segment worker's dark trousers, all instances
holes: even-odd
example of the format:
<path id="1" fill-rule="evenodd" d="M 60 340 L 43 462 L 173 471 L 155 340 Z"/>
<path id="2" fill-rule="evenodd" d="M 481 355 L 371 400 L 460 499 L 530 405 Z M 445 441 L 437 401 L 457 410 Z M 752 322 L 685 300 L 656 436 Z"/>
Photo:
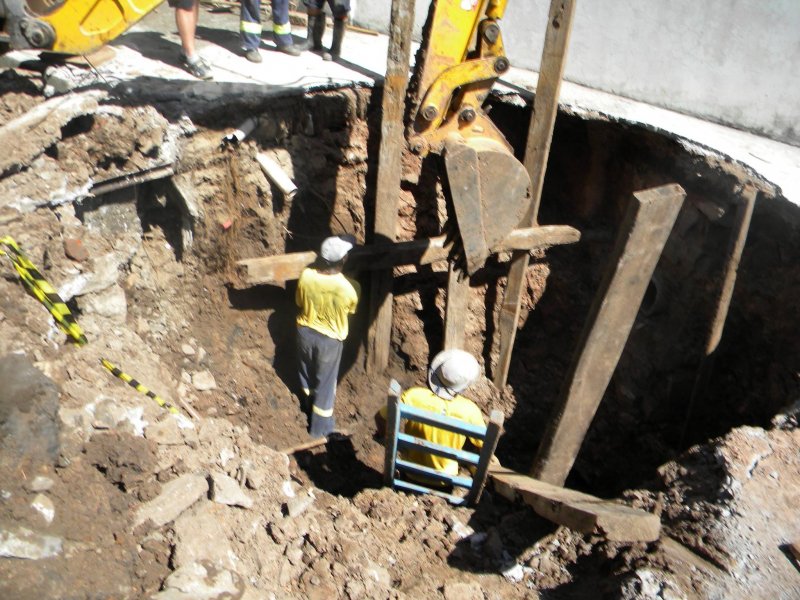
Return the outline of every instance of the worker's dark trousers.
<path id="1" fill-rule="evenodd" d="M 243 45 L 245 50 L 257 49 L 260 44 L 262 29 L 260 18 L 260 0 L 241 0 L 240 21 L 240 32 Z M 292 45 L 291 28 L 289 21 L 289 7 L 288 0 L 272 0 L 273 37 L 276 44 L 281 46 Z"/>
<path id="2" fill-rule="evenodd" d="M 297 340 L 299 364 L 298 369 L 300 382 L 306 395 L 313 397 L 309 434 L 313 437 L 327 436 L 334 431 L 335 423 L 333 411 L 338 373 L 342 354 L 343 342 L 329 337 L 305 326 L 298 326 Z"/>
<path id="3" fill-rule="evenodd" d="M 350 0 L 304 0 L 306 7 L 312 9 L 321 10 L 327 2 L 330 7 L 333 17 L 338 19 L 342 19 L 346 17 L 350 11 Z"/>

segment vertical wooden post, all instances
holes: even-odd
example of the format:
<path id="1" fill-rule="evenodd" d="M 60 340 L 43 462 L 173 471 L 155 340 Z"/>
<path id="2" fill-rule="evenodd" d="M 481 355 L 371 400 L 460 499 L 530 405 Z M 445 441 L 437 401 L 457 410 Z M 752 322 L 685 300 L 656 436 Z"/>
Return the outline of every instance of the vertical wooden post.
<path id="1" fill-rule="evenodd" d="M 399 406 L 401 392 L 401 388 L 399 384 L 396 380 L 392 379 L 389 385 L 387 405 L 386 434 L 385 459 L 384 466 L 384 484 L 387 486 L 393 486 L 395 472 L 397 448 L 397 437 L 399 425 Z"/>
<path id="2" fill-rule="evenodd" d="M 524 159 L 524 164 L 531 180 L 531 204 L 520 226 L 534 226 L 537 222 L 538 211 L 557 109 L 561 82 L 565 66 L 576 0 L 551 0 L 550 9 L 531 121 Z M 507 285 L 499 317 L 500 353 L 494 376 L 495 387 L 503 388 L 506 384 L 519 317 L 522 295 L 526 282 L 526 275 L 529 262 L 529 251 L 518 251 L 513 254 Z"/>
<path id="3" fill-rule="evenodd" d="M 449 265 L 448 283 L 446 299 L 444 345 L 444 350 L 453 349 L 463 349 L 465 338 L 465 324 L 470 287 L 468 276 L 456 267 L 453 261 Z"/>
<path id="4" fill-rule="evenodd" d="M 485 437 L 475 475 L 473 479 L 473 484 L 465 500 L 466 505 L 471 505 L 475 504 L 479 501 L 486 483 L 490 461 L 495 452 L 499 439 L 504 421 L 504 416 L 502 411 L 494 410 L 491 414 Z"/>
<path id="5" fill-rule="evenodd" d="M 710 378 L 714 363 L 714 359 L 724 328 L 729 310 L 741 258 L 744 249 L 757 196 L 757 189 L 751 184 L 747 184 L 743 191 L 742 198 L 737 207 L 728 248 L 724 275 L 714 314 L 706 343 L 704 355 L 697 372 L 680 437 L 679 446 L 683 445 L 689 423 L 691 419 L 697 397 L 702 394 Z"/>
<path id="6" fill-rule="evenodd" d="M 414 0 L 392 0 L 390 32 L 387 56 L 387 67 L 383 85 L 381 129 L 381 139 L 378 163 L 374 233 L 374 244 L 395 242 L 397 214 L 397 199 L 399 194 L 402 164 L 401 159 L 404 146 L 404 110 L 410 60 L 411 36 L 414 17 Z M 374 273 L 371 278 L 370 307 L 371 326 L 368 333 L 367 354 L 367 371 L 374 374 L 383 371 L 388 364 L 391 336 L 392 314 L 392 269 Z"/>
<path id="7" fill-rule="evenodd" d="M 536 457 L 531 473 L 533 477 L 554 485 L 563 485 L 571 468 L 621 355 L 652 275 L 684 200 L 685 192 L 678 184 L 671 184 L 635 193 L 621 224 L 607 270 L 594 299 L 566 380 L 562 388 L 553 419 L 549 424 Z"/>

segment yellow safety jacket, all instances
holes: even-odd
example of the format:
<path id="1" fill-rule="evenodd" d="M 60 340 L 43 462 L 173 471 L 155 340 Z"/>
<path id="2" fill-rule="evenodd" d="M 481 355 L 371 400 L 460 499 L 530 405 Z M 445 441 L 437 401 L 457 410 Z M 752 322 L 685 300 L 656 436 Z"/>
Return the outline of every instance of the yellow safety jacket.
<path id="1" fill-rule="evenodd" d="M 427 388 L 412 387 L 402 393 L 400 400 L 404 404 L 460 420 L 473 425 L 486 426 L 479 407 L 472 400 L 458 394 L 451 400 L 443 399 Z M 441 445 L 460 450 L 466 442 L 466 436 L 417 422 L 407 421 L 404 430 L 406 434 Z M 450 475 L 458 475 L 458 461 L 413 450 L 402 451 L 402 456 L 407 460 L 432 468 Z M 471 443 L 478 449 L 482 448 L 483 441 L 479 439 L 469 438 Z M 387 408 L 383 407 L 380 412 L 384 420 L 387 415 Z"/>
<path id="2" fill-rule="evenodd" d="M 298 326 L 305 326 L 334 339 L 342 341 L 346 339 L 348 334 L 348 315 L 355 313 L 360 293 L 360 284 L 340 273 L 332 274 L 322 273 L 312 268 L 305 268 L 299 279 L 296 294 L 296 303 L 300 310 L 297 320 Z"/>

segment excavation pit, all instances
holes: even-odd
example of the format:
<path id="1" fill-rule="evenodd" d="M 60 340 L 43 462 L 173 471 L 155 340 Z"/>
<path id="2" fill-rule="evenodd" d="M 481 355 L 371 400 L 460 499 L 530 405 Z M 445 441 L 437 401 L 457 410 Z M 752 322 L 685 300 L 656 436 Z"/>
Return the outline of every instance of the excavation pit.
<path id="1" fill-rule="evenodd" d="M 797 398 L 796 286 L 799 210 L 757 174 L 711 150 L 701 152 L 666 132 L 563 111 L 557 119 L 539 223 L 572 225 L 583 233 L 580 243 L 534 253 L 506 390 L 496 390 L 487 379 L 470 391 L 485 413 L 498 408 L 507 416 L 498 452 L 502 464 L 527 473 L 561 388 L 626 204 L 633 192 L 674 181 L 688 194 L 623 354 L 566 485 L 598 496 L 618 499 L 661 515 L 666 532 L 686 547 L 697 568 L 692 574 L 663 544 L 617 544 L 557 527 L 490 491 L 477 510 L 453 509 L 439 500 L 407 496 L 380 488 L 384 449 L 374 437 L 373 415 L 384 402 L 390 376 L 407 386 L 423 382 L 429 361 L 442 345 L 446 263 L 396 268 L 391 360 L 388 370 L 376 378 L 365 371 L 366 294 L 352 323 L 337 396 L 337 424 L 352 431 L 350 440 L 298 453 L 288 460 L 279 451 L 308 439 L 294 372 L 294 286 L 245 286 L 236 261 L 312 249 L 330 233 L 353 233 L 360 242 L 371 242 L 380 110 L 376 91 L 357 87 L 269 98 L 227 96 L 224 102 L 175 102 L 143 97 L 133 106 L 112 96 L 64 123 L 29 162 L 9 167 L 0 183 L 26 213 L 6 228 L 65 297 L 91 342 L 81 349 L 65 342 L 48 315 L 21 287 L 9 262 L 0 280 L 2 355 L 21 352 L 61 388 L 61 447 L 58 461 L 36 467 L 53 478 L 58 517 L 49 531 L 76 546 L 43 569 L 37 562 L 0 563 L 7 597 L 23 597 L 23 585 L 43 598 L 56 592 L 40 574 L 56 575 L 77 598 L 94 591 L 134 598 L 156 592 L 174 569 L 193 564 L 191 529 L 206 526 L 242 556 L 238 565 L 225 564 L 237 586 L 302 597 L 323 588 L 333 597 L 435 597 L 461 588 L 490 597 L 514 597 L 546 590 L 576 597 L 596 589 L 618 598 L 649 577 L 692 598 L 726 587 L 738 560 L 725 537 L 734 501 L 746 517 L 773 481 L 788 488 L 797 483 L 796 429 L 774 429 L 771 422 Z M 399 192 L 400 240 L 429 237 L 445 232 L 451 210 L 440 182 L 440 163 L 407 153 Z M 719 291 L 737 203 L 749 182 L 759 193 L 726 325 L 709 380 L 690 408 L 690 399 Z M 227 474 L 255 499 L 255 508 L 234 508 L 203 498 L 172 524 L 128 531 L 128 518 L 160 495 L 166 483 L 201 472 L 213 490 Z M 466 344 L 491 374 L 499 351 L 494 340 L 509 258 L 501 254 L 473 277 L 465 324 Z M 103 371 L 98 359 L 107 358 L 185 413 L 184 403 L 202 417 L 195 431 L 175 428 L 161 407 Z M 526 96 L 492 97 L 490 114 L 520 154 L 530 113 Z M 13 494 L 0 508 L 1 523 L 36 523 L 22 475 L 6 464 L 0 486 Z M 25 79 L 5 78 L 2 114 L 15 116 L 41 103 Z M 288 199 L 263 175 L 256 154 L 270 155 L 297 184 L 298 193 Z M 96 549 L 113 565 L 85 582 L 64 573 L 91 564 Z M 259 119 L 255 131 L 236 145 L 221 142 L 246 116 Z M 92 528 L 90 509 L 78 510 L 85 497 L 82 486 L 101 498 Z M 68 240 L 80 240 L 88 255 L 77 261 L 65 252 Z M 775 498 L 773 527 L 794 520 Z M 729 478 L 745 480 L 750 496 L 730 485 Z M 755 456 L 749 478 L 736 469 Z M 230 534 L 210 529 L 216 517 Z"/>

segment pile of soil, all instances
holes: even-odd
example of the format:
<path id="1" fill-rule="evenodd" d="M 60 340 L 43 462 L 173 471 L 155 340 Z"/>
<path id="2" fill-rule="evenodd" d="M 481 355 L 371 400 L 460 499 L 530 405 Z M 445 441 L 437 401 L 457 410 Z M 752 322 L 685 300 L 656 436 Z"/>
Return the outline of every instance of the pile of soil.
<path id="1" fill-rule="evenodd" d="M 796 567 L 780 549 L 800 534 L 789 494 L 800 482 L 796 415 L 769 420 L 793 399 L 796 381 L 770 390 L 767 408 L 749 408 L 760 382 L 737 380 L 741 421 L 727 417 L 725 430 L 693 429 L 681 448 L 671 427 L 686 403 L 667 406 L 677 392 L 655 389 L 663 373 L 686 376 L 702 334 L 685 312 L 707 305 L 707 286 L 685 291 L 675 284 L 689 272 L 693 284 L 717 270 L 726 225 L 705 217 L 709 195 L 728 215 L 738 174 L 708 158 L 684 158 L 671 143 L 644 135 L 649 161 L 616 166 L 627 177 L 603 203 L 587 175 L 583 205 L 542 213 L 549 222 L 571 222 L 592 231 L 584 245 L 538 253 L 532 263 L 509 387 L 497 391 L 486 378 L 469 391 L 484 411 L 503 409 L 507 425 L 498 454 L 504 464 L 526 471 L 560 384 L 616 228 L 614 207 L 631 189 L 680 177 L 690 197 L 658 272 L 673 301 L 641 318 L 569 483 L 661 515 L 666 535 L 653 544 L 614 544 L 597 534 L 581 535 L 539 519 L 527 506 L 508 503 L 489 489 L 476 509 L 454 508 L 440 499 L 399 494 L 382 487 L 383 446 L 374 437 L 373 416 L 383 403 L 390 376 L 405 386 L 422 383 L 429 360 L 441 343 L 446 265 L 396 269 L 391 365 L 377 378 L 363 369 L 368 297 L 363 299 L 346 348 L 336 404 L 336 422 L 351 438 L 293 454 L 281 450 L 308 440 L 295 377 L 293 286 L 243 288 L 236 260 L 310 249 L 331 233 L 350 233 L 367 243 L 372 215 L 379 111 L 370 89 L 344 90 L 261 101 L 248 98 L 224 107 L 193 102 L 181 107 L 142 98 L 136 107 L 108 96 L 58 130 L 42 132 L 39 150 L 0 177 L 2 189 L 25 190 L 26 204 L 1 201 L 2 235 L 12 235 L 72 308 L 90 343 L 80 347 L 70 342 L 20 283 L 9 261 L 0 269 L 0 370 L 11 395 L 0 394 L 0 557 L 0 594 L 5 598 L 536 598 L 540 597 L 701 598 L 760 593 L 789 598 L 798 588 Z M 736 364 L 774 362 L 774 380 L 784 382 L 793 357 L 775 358 L 791 342 L 772 325 L 763 327 L 782 344 L 755 343 L 766 356 L 738 358 L 752 322 L 775 308 L 758 300 L 776 286 L 764 287 L 759 265 L 767 242 L 797 217 L 774 196 L 757 211 L 732 326 L 734 342 L 723 351 Z M 439 234 L 447 223 L 448 206 L 435 160 L 407 155 L 400 194 L 401 238 Z M 468 348 L 491 370 L 498 349 L 492 343 L 508 257 L 498 257 L 474 278 L 465 329 Z M 42 103 L 34 79 L 16 72 L 1 79 L 0 130 Z M 270 185 L 254 159 L 257 152 L 268 152 L 282 165 L 301 190 L 289 201 Z M 175 175 L 87 198 L 93 186 L 169 162 Z M 102 368 L 105 358 L 179 409 L 176 417 Z M 240 145 L 221 146 L 222 137 L 244 113 L 259 117 L 258 129 Z M 575 155 L 554 143 L 554 173 L 575 165 Z M 785 265 L 800 253 L 794 235 L 780 240 Z M 703 195 L 689 171 L 721 176 Z M 555 138 L 576 136 L 582 125 L 564 117 Z M 785 267 L 786 290 L 796 285 L 796 271 Z M 498 123 L 519 110 L 499 104 Z M 614 136 L 618 143 L 634 144 L 635 131 Z M 674 158 L 665 173 L 655 174 L 666 153 Z M 680 340 L 666 335 L 676 328 L 691 333 Z M 723 382 L 710 398 L 735 388 Z M 611 123 L 592 135 L 612 135 Z M 662 349 L 670 343 L 682 362 Z M 595 213 L 592 228 L 580 221 Z"/>

